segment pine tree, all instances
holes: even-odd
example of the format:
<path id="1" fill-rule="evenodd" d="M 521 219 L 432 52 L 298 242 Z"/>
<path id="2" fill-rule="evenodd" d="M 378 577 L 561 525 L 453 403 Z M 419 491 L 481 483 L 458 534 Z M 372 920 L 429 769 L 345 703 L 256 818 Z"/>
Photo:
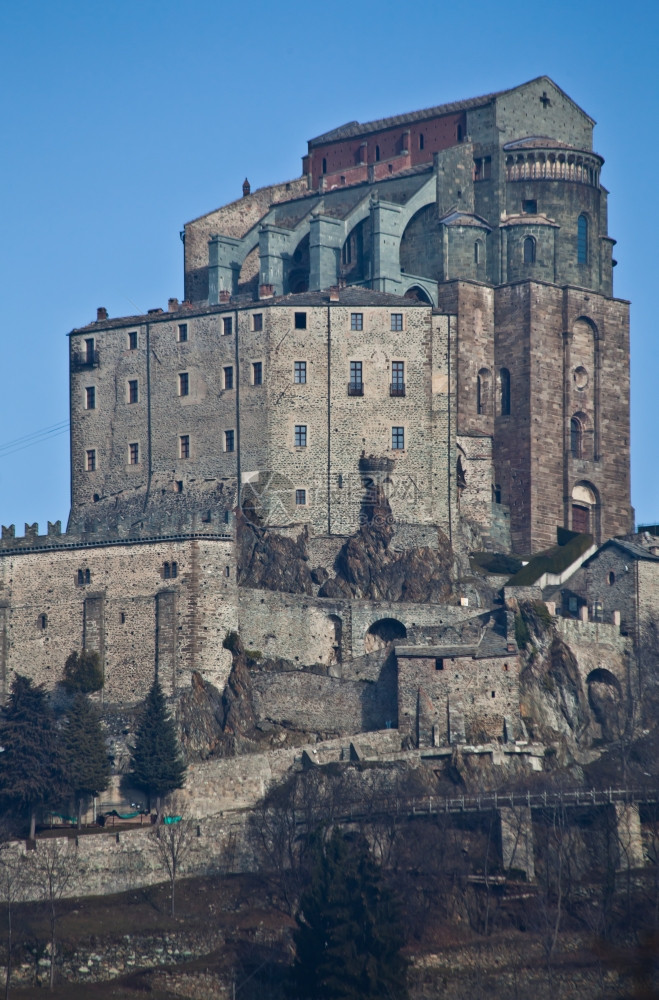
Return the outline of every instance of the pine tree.
<path id="1" fill-rule="evenodd" d="M 83 693 L 77 693 L 74 698 L 61 734 L 62 755 L 67 783 L 75 798 L 78 828 L 81 826 L 82 803 L 84 798 L 97 795 L 108 787 L 110 779 L 110 766 L 105 737 L 101 726 L 99 714 Z"/>
<path id="2" fill-rule="evenodd" d="M 36 824 L 36 811 L 38 806 L 47 802 L 55 803 L 61 796 L 64 786 L 59 739 L 52 712 L 42 686 L 37 686 L 27 677 L 17 674 L 12 682 L 10 695 L 0 717 L 0 747 L 4 748 L 0 756 L 0 798 L 8 808 L 28 813 L 29 819 L 29 837 L 34 839 Z"/>
<path id="3" fill-rule="evenodd" d="M 186 767 L 181 754 L 173 722 L 167 711 L 165 700 L 159 682 L 156 677 L 144 703 L 138 723 L 135 745 L 132 749 L 131 762 L 131 778 L 134 784 L 148 795 L 150 808 L 152 796 L 157 798 L 157 810 L 160 814 L 160 797 L 184 785 Z"/>
<path id="4" fill-rule="evenodd" d="M 370 998 L 405 1000 L 407 993 L 405 982 L 405 963 L 400 954 L 403 938 L 398 908 L 391 894 L 382 883 L 381 876 L 364 838 L 352 842 L 335 829 L 326 844 L 317 843 L 315 861 L 308 889 L 301 898 L 295 938 L 297 955 L 293 970 L 293 984 L 296 995 L 304 1000 L 362 1000 Z"/>
<path id="5" fill-rule="evenodd" d="M 81 653 L 75 651 L 70 654 L 65 663 L 62 684 L 69 693 L 80 692 L 87 694 L 100 690 L 104 685 L 104 679 L 103 670 L 98 652 L 83 649 Z"/>

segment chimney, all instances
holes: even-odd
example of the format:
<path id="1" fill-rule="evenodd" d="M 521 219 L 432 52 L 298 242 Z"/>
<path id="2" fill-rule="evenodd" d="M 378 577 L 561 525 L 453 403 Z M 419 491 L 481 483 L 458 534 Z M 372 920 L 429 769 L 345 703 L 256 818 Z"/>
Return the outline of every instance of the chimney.
<path id="1" fill-rule="evenodd" d="M 339 302 L 339 285 L 334 285 L 329 287 L 329 300 L 332 302 Z"/>
<path id="2" fill-rule="evenodd" d="M 260 284 L 259 287 L 259 299 L 266 299 L 274 297 L 274 285 L 270 284 Z"/>
<path id="3" fill-rule="evenodd" d="M 249 181 L 246 177 L 242 185 L 243 197 L 248 196 L 251 192 L 251 186 Z"/>
<path id="4" fill-rule="evenodd" d="M 231 295 L 230 291 L 226 290 L 220 290 L 219 295 L 219 303 L 227 303 L 231 300 Z"/>
<path id="5" fill-rule="evenodd" d="M 97 307 L 97 318 L 96 322 L 104 321 L 108 319 L 108 313 L 106 307 Z"/>
<path id="6" fill-rule="evenodd" d="M 179 307 L 179 302 L 178 298 L 174 297 L 170 297 L 168 300 L 168 312 L 174 312 L 178 311 Z"/>

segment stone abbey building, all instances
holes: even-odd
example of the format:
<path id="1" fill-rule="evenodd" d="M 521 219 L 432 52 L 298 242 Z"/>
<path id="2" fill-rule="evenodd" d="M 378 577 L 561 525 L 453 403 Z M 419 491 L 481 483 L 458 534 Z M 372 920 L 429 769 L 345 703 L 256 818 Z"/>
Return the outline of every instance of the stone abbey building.
<path id="1" fill-rule="evenodd" d="M 603 159 L 592 149 L 593 120 L 549 78 L 542 77 L 510 90 L 364 124 L 353 121 L 309 141 L 300 178 L 251 192 L 185 225 L 185 299 L 142 316 L 111 318 L 100 308 L 95 322 L 70 333 L 72 507 L 67 531 L 3 528 L 0 550 L 0 679 L 5 691 L 13 670 L 32 662 L 37 676 L 55 678 L 72 646 L 98 648 L 104 660 L 110 701 L 141 697 L 156 668 L 172 693 L 197 669 L 222 688 L 230 662 L 220 643 L 227 629 L 242 628 L 254 646 L 309 663 L 344 664 L 368 651 L 367 635 L 376 620 L 396 617 L 408 639 L 441 617 L 436 604 L 397 609 L 347 601 L 334 607 L 238 586 L 234 515 L 242 509 L 288 538 L 304 530 L 327 567 L 343 538 L 358 530 L 366 496 L 375 483 L 387 494 L 400 546 L 424 546 L 437 529 L 457 548 L 465 525 L 481 547 L 527 556 L 554 543 L 557 527 L 593 534 L 598 542 L 632 530 L 629 466 L 629 304 L 613 297 L 613 244 L 607 230 L 607 193 L 600 180 Z M 488 648 L 487 669 L 514 655 L 505 639 L 483 643 L 485 623 L 464 654 Z M 506 664 L 506 717 L 515 711 L 515 671 Z M 442 610 L 444 624 L 474 615 L 463 607 Z M 407 651 L 406 677 L 417 654 Z"/>

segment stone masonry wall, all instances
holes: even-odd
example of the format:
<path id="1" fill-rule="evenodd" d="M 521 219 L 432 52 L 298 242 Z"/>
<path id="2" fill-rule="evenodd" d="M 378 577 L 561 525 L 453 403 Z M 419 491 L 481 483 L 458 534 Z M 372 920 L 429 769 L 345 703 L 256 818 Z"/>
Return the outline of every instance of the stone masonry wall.
<path id="1" fill-rule="evenodd" d="M 104 699 L 110 703 L 134 704 L 145 697 L 157 667 L 166 693 L 188 686 L 190 671 L 197 670 L 222 690 L 231 666 L 230 654 L 221 647 L 226 632 L 236 627 L 236 581 L 232 541 L 182 540 L 111 546 L 96 546 L 38 553 L 0 554 L 0 676 L 5 696 L 15 672 L 24 673 L 51 688 L 61 679 L 67 656 L 85 645 L 100 652 L 105 671 Z M 177 565 L 176 579 L 165 578 L 165 563 Z M 90 583 L 78 584 L 80 570 L 85 580 L 88 569 Z"/>

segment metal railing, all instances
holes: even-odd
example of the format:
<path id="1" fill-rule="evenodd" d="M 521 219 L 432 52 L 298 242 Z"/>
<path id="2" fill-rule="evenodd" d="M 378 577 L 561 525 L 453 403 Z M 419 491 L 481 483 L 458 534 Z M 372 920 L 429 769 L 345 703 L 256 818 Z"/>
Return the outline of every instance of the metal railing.
<path id="1" fill-rule="evenodd" d="M 352 382 L 352 381 L 348 383 L 348 396 L 363 396 L 364 392 L 364 382 Z"/>
<path id="2" fill-rule="evenodd" d="M 390 384 L 390 396 L 395 397 L 404 397 L 406 394 L 406 388 L 405 383 L 401 382 L 394 382 Z"/>
<path id="3" fill-rule="evenodd" d="M 79 353 L 77 352 L 71 355 L 71 370 L 75 371 L 99 367 L 100 362 L 98 350 Z"/>

